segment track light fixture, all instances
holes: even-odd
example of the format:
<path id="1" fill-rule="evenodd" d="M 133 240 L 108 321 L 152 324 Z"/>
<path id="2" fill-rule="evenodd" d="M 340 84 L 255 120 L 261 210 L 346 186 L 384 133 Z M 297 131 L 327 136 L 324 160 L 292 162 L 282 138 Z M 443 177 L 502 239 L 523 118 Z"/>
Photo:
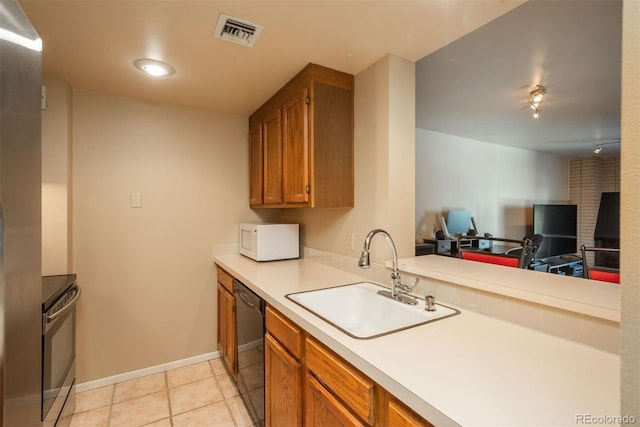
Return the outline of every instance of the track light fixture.
<path id="1" fill-rule="evenodd" d="M 535 120 L 540 116 L 541 110 L 541 106 L 543 99 L 546 94 L 546 89 L 541 85 L 537 85 L 535 89 L 530 92 L 531 103 L 530 104 L 531 109 L 535 111 L 532 116 Z"/>
<path id="2" fill-rule="evenodd" d="M 620 144 L 620 141 L 612 141 L 610 142 L 602 143 L 595 146 L 594 150 L 593 151 L 594 154 L 598 155 L 601 153 L 602 153 L 604 147 L 610 145 L 616 144 Z"/>

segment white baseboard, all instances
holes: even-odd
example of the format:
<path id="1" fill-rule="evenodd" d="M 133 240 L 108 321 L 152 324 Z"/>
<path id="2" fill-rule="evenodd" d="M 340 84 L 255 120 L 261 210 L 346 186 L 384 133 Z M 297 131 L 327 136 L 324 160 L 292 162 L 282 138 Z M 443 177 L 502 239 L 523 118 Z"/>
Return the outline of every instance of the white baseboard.
<path id="1" fill-rule="evenodd" d="M 104 378 L 83 383 L 77 384 L 76 389 L 77 393 L 109 385 L 128 380 L 139 378 L 144 376 L 166 371 L 172 369 L 181 367 L 200 362 L 219 358 L 221 354 L 217 351 L 188 358 L 178 360 L 159 365 L 154 366 L 120 374 Z"/>

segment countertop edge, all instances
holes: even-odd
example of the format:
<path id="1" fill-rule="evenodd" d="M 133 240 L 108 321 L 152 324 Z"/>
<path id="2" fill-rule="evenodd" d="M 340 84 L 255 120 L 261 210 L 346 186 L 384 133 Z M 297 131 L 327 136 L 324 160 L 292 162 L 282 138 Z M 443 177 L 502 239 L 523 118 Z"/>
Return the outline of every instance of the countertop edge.
<path id="1" fill-rule="evenodd" d="M 475 263 L 471 261 L 434 255 L 398 259 L 398 267 L 401 272 L 438 280 L 445 281 L 472 288 L 520 299 L 607 320 L 619 323 L 621 319 L 620 300 L 620 286 L 613 284 L 579 278 L 575 278 L 528 270 L 511 269 L 506 267 L 477 263 L 471 273 L 464 274 L 455 264 L 460 262 Z M 583 292 L 579 300 L 567 297 L 567 292 L 579 286 Z M 538 283 L 530 283 L 542 277 L 552 285 L 543 287 Z M 385 262 L 386 267 L 391 267 L 390 262 Z"/>

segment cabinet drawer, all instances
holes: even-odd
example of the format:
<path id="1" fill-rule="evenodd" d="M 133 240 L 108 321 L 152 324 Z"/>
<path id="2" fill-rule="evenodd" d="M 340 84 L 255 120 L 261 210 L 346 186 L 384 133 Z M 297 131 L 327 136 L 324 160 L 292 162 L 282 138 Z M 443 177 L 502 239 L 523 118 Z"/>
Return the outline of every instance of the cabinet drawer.
<path id="1" fill-rule="evenodd" d="M 218 282 L 222 284 L 228 291 L 232 293 L 234 292 L 233 281 L 233 276 L 232 276 L 227 272 L 218 266 L 216 264 L 217 274 L 217 278 Z"/>
<path id="2" fill-rule="evenodd" d="M 303 343 L 303 335 L 302 330 L 288 319 L 268 305 L 266 311 L 266 329 L 292 354 L 299 359 L 301 358 Z"/>
<path id="3" fill-rule="evenodd" d="M 427 422 L 427 421 L 415 414 L 403 404 L 393 398 L 391 398 L 388 403 L 387 411 L 388 413 L 388 420 L 387 424 L 391 427 L 433 427 L 433 425 Z"/>
<path id="4" fill-rule="evenodd" d="M 374 410 L 375 406 L 374 399 L 375 394 L 373 382 L 349 364 L 322 345 L 314 340 L 307 338 L 306 343 L 306 365 L 308 370 L 312 371 L 319 380 L 354 411 L 354 413 L 370 424 L 374 425 Z"/>

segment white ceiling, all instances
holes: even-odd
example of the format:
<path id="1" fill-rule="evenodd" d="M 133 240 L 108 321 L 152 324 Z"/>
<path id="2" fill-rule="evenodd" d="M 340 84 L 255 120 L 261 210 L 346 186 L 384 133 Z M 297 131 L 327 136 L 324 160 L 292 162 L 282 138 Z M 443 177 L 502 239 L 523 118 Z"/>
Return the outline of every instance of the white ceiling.
<path id="1" fill-rule="evenodd" d="M 419 61 L 416 65 L 416 127 L 482 141 L 540 151 L 572 155 L 591 155 L 595 145 L 620 141 L 622 2 L 618 0 L 594 1 L 550 1 L 532 0 Z M 539 83 L 547 89 L 539 120 L 532 119 L 529 93 Z M 620 144 L 605 145 L 601 155 L 619 153 Z"/>
<path id="2" fill-rule="evenodd" d="M 574 23 L 551 21 L 555 13 L 545 16 L 542 29 L 534 31 L 530 25 L 511 27 L 531 41 L 538 41 L 538 48 L 524 48 L 523 39 L 501 29 L 494 40 L 474 42 L 475 32 L 459 41 L 472 45 L 476 58 L 485 59 L 485 65 L 462 66 L 458 69 L 475 68 L 470 86 L 463 82 L 444 92 L 458 95 L 449 107 L 444 101 L 433 108 L 422 103 L 423 58 L 434 52 L 450 61 L 454 46 L 450 43 L 481 27 L 482 33 L 490 33 L 490 25 L 482 26 L 522 4 L 524 0 L 295 0 L 277 1 L 145 0 L 19 0 L 43 40 L 43 68 L 45 72 L 65 77 L 74 88 L 110 93 L 164 103 L 211 109 L 216 111 L 247 116 L 310 61 L 356 75 L 389 53 L 417 62 L 417 126 L 423 127 L 434 121 L 423 117 L 437 117 L 441 127 L 434 130 L 497 143 L 512 143 L 525 147 L 522 130 L 518 139 L 509 136 L 508 129 L 516 128 L 515 109 L 529 120 L 524 103 L 527 92 L 538 80 L 548 85 L 549 95 L 538 124 L 551 120 L 562 105 L 587 99 L 587 91 L 577 95 L 560 83 L 577 83 L 595 64 L 583 61 L 577 69 L 565 60 L 571 49 L 548 54 L 561 40 L 574 40 L 576 52 L 591 52 L 596 46 L 580 47 L 572 36 L 583 26 L 595 31 L 600 25 L 583 25 L 585 21 L 575 16 Z M 264 26 L 264 30 L 252 49 L 211 37 L 220 12 Z M 149 78 L 132 66 L 139 57 L 165 61 L 175 68 L 176 74 L 166 78 Z M 503 105 L 509 105 L 511 126 L 501 123 L 491 124 L 489 118 Z M 532 0 L 521 7 L 535 3 L 568 4 L 565 8 L 594 1 Z M 481 105 L 485 118 L 464 117 L 470 105 Z M 567 128 L 565 138 L 583 140 L 583 134 Z M 510 41 L 511 47 L 496 47 L 496 40 Z M 491 96 L 479 95 L 478 88 L 491 88 Z M 617 62 L 618 88 L 620 71 L 618 46 L 617 59 L 599 62 Z M 573 109 L 564 109 L 570 112 L 569 118 L 585 117 Z M 500 57 L 513 59 L 512 66 L 497 62 Z M 596 43 L 598 48 L 610 46 L 609 39 Z M 448 122 L 442 116 L 451 110 L 456 113 Z M 528 53 L 528 58 L 517 59 L 517 53 Z M 619 93 L 617 99 L 617 120 L 619 125 Z M 608 88 L 614 83 L 602 76 Z M 545 136 L 538 131 L 536 139 L 543 140 Z M 587 115 L 590 121 L 597 122 L 593 115 Z M 608 131 L 598 137 L 610 137 Z M 579 60 L 583 55 L 570 55 Z"/>
<path id="3" fill-rule="evenodd" d="M 124 95 L 166 103 L 198 107 L 248 116 L 279 88 L 310 62 L 356 74 L 390 53 L 415 61 L 517 6 L 523 0 L 444 0 L 380 1 L 358 0 L 290 1 L 129 0 L 19 0 L 43 40 L 43 71 L 66 77 L 72 87 Z M 264 26 L 263 30 L 254 47 L 250 48 L 212 37 L 220 12 Z M 173 76 L 163 79 L 150 79 L 133 67 L 134 60 L 144 57 L 168 62 L 177 71 Z"/>

